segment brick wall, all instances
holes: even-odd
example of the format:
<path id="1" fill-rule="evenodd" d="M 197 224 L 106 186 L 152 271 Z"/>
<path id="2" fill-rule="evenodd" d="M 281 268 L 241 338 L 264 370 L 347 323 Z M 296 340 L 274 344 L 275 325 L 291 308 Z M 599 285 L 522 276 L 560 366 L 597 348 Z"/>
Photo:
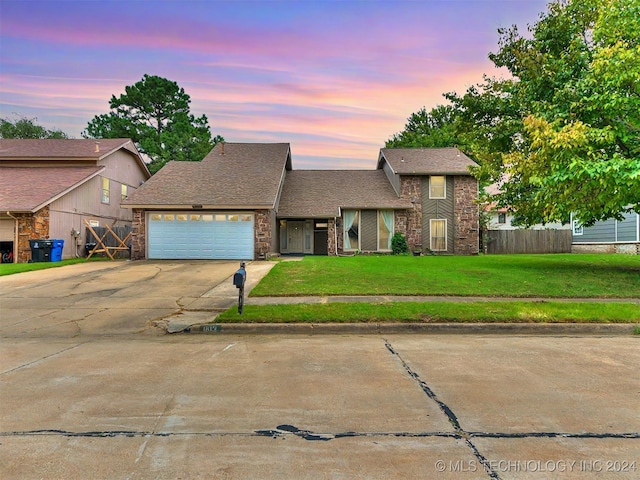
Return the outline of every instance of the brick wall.
<path id="1" fill-rule="evenodd" d="M 337 255 L 337 247 L 336 243 L 337 241 L 336 220 L 337 219 L 333 218 L 328 220 L 328 243 L 327 247 L 329 256 Z"/>
<path id="2" fill-rule="evenodd" d="M 141 209 L 133 209 L 132 215 L 133 215 L 131 235 L 131 260 L 141 260 L 146 258 L 146 224 L 145 220 L 146 218 L 145 211 Z"/>
<path id="3" fill-rule="evenodd" d="M 405 235 L 410 250 L 420 249 L 423 243 L 422 234 L 422 212 L 421 189 L 421 176 L 401 176 L 400 197 L 410 200 L 414 205 L 413 209 L 402 211 L 396 211 L 396 220 L 395 227 Z"/>
<path id="4" fill-rule="evenodd" d="M 16 263 L 22 263 L 28 262 L 32 259 L 29 239 L 49 239 L 49 206 L 46 206 L 33 214 L 29 213 L 17 214 L 14 215 L 18 222 L 18 237 L 17 256 Z"/>
<path id="5" fill-rule="evenodd" d="M 455 226 L 454 253 L 458 255 L 473 255 L 478 254 L 479 246 L 479 208 L 476 202 L 478 197 L 478 186 L 477 181 L 474 177 L 468 176 L 454 176 L 454 210 Z"/>
<path id="6" fill-rule="evenodd" d="M 255 213 L 254 240 L 254 259 L 265 259 L 272 250 L 272 240 L 273 242 L 271 215 L 269 210 L 257 210 Z"/>

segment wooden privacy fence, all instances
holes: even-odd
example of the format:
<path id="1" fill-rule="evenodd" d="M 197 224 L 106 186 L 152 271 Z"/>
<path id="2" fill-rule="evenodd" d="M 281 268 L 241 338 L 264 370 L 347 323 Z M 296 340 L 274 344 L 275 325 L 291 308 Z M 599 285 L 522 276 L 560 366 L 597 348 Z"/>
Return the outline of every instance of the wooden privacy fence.
<path id="1" fill-rule="evenodd" d="M 518 229 L 516 230 L 488 230 L 484 232 L 484 245 L 485 253 L 490 254 L 546 253 L 571 253 L 572 235 L 570 230 L 540 230 Z"/>
<path id="2" fill-rule="evenodd" d="M 85 220 L 84 222 L 87 228 L 86 248 L 89 259 L 93 254 L 100 253 L 104 253 L 113 260 L 117 256 L 123 254 L 127 259 L 130 255 L 130 249 L 128 244 L 131 234 L 131 227 L 127 225 L 121 226 L 115 226 L 115 221 L 111 226 L 99 227 L 92 226 Z"/>

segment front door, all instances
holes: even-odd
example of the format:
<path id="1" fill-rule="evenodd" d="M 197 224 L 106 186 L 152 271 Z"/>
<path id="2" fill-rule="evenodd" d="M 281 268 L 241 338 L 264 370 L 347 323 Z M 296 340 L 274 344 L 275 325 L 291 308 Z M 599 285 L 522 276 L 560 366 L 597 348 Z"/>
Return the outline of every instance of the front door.
<path id="1" fill-rule="evenodd" d="M 305 221 L 287 221 L 288 249 L 289 253 L 304 253 L 304 231 Z"/>

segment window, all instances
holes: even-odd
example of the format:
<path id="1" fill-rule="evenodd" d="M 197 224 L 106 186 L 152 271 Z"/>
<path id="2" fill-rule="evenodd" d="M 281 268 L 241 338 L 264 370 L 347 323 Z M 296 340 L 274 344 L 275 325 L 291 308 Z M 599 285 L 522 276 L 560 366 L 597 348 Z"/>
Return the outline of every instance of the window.
<path id="1" fill-rule="evenodd" d="M 160 214 L 151 214 L 150 216 L 150 220 L 153 221 L 161 221 L 162 219 L 162 215 Z"/>
<path id="2" fill-rule="evenodd" d="M 445 176 L 431 176 L 429 182 L 429 198 L 434 199 L 446 199 L 446 187 Z"/>
<path id="3" fill-rule="evenodd" d="M 447 219 L 430 219 L 430 249 L 433 251 L 447 251 L 447 238 L 446 234 L 447 228 Z"/>
<path id="4" fill-rule="evenodd" d="M 359 216 L 360 211 L 354 210 L 344 210 L 344 251 L 353 250 L 358 250 L 360 246 L 359 237 L 360 239 Z"/>
<path id="5" fill-rule="evenodd" d="M 128 194 L 128 187 L 126 184 L 122 184 L 121 187 L 121 200 L 125 200 Z"/>
<path id="6" fill-rule="evenodd" d="M 391 250 L 391 241 L 393 234 L 394 213 L 393 210 L 378 210 L 378 250 L 383 251 L 387 251 Z"/>
<path id="7" fill-rule="evenodd" d="M 102 197 L 101 199 L 102 203 L 110 204 L 110 181 L 107 177 L 102 177 Z"/>
<path id="8" fill-rule="evenodd" d="M 501 224 L 505 224 L 506 222 L 506 213 L 498 213 L 498 223 Z"/>
<path id="9" fill-rule="evenodd" d="M 583 227 L 577 220 L 573 220 L 572 228 L 573 232 L 573 236 L 574 235 L 578 236 L 583 235 Z"/>

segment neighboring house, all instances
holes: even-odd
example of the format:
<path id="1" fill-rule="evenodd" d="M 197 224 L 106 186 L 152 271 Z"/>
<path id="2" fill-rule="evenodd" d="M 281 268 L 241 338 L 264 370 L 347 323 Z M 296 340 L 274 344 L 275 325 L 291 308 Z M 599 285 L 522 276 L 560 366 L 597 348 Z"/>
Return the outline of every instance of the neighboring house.
<path id="1" fill-rule="evenodd" d="M 640 215 L 637 213 L 624 213 L 624 220 L 620 221 L 613 219 L 596 222 L 593 226 L 587 227 L 583 227 L 578 221 L 573 219 L 571 223 L 572 227 L 573 238 L 572 251 L 578 253 L 585 253 L 590 252 L 617 253 L 640 254 Z"/>
<path id="2" fill-rule="evenodd" d="M 21 263 L 31 261 L 30 239 L 57 239 L 64 240 L 62 259 L 84 254 L 83 248 L 86 236 L 85 219 L 93 226 L 111 225 L 116 219 L 121 224 L 131 224 L 131 211 L 120 207 L 121 200 L 131 193 L 150 177 L 150 173 L 133 143 L 127 139 L 40 139 L 0 139 L 0 251 L 12 253 L 14 261 Z"/>
<path id="3" fill-rule="evenodd" d="M 201 163 L 170 162 L 149 181 L 122 203 L 133 211 L 132 258 L 203 259 L 260 259 L 275 254 L 303 254 L 336 255 L 364 252 L 391 252 L 391 237 L 396 232 L 402 232 L 413 250 L 455 254 L 478 254 L 478 233 L 477 183 L 467 169 L 474 163 L 456 149 L 381 149 L 376 170 L 293 170 L 289 144 L 219 143 Z"/>

